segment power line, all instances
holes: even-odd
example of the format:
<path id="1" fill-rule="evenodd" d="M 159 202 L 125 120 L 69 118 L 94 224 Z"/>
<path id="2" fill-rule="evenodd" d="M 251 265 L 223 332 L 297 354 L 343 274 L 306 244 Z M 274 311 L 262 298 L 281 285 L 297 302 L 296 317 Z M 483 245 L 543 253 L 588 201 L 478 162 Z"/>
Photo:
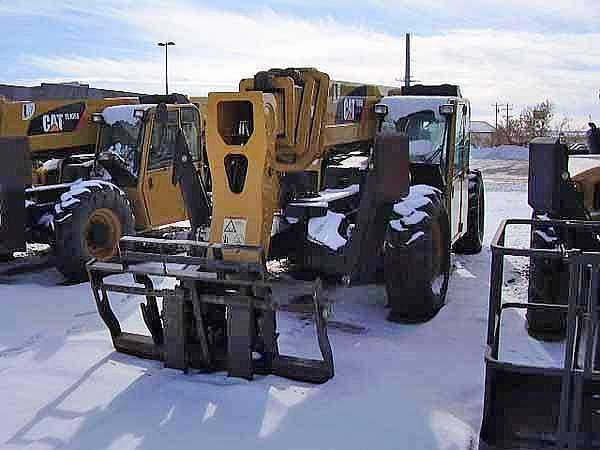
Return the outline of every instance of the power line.
<path id="1" fill-rule="evenodd" d="M 511 104 L 507 103 L 500 103 L 497 102 L 491 106 L 494 107 L 495 111 L 495 123 L 496 129 L 498 129 L 499 121 L 499 116 L 501 112 L 505 112 L 505 116 L 506 128 L 508 128 L 509 124 L 510 117 L 510 112 L 513 108 Z"/>

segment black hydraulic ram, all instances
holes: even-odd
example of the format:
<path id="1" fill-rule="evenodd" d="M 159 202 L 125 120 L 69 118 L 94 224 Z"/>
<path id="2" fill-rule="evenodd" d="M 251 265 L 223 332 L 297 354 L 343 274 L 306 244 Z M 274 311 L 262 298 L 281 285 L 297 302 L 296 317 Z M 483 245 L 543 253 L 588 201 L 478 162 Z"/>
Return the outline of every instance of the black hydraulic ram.
<path id="1" fill-rule="evenodd" d="M 484 407 L 480 449 L 600 449 L 600 253 L 571 248 L 561 242 L 552 249 L 512 248 L 506 246 L 506 229 L 510 226 L 530 226 L 535 230 L 553 229 L 559 236 L 575 232 L 600 233 L 600 222 L 519 219 L 503 221 L 492 242 L 492 260 L 487 341 Z M 503 313 L 509 309 L 556 313 L 566 315 L 566 337 L 563 367 L 535 366 L 501 360 L 500 355 L 502 320 L 507 320 Z M 535 302 L 503 302 L 503 265 L 506 256 L 534 259 L 561 260 L 568 269 L 569 288 L 565 304 L 551 304 Z"/>
<path id="2" fill-rule="evenodd" d="M 334 376 L 333 356 L 327 333 L 328 304 L 324 298 L 320 281 L 313 283 L 272 279 L 265 269 L 263 250 L 259 247 L 213 244 L 189 241 L 125 237 L 120 240 L 120 256 L 113 262 L 90 261 L 87 265 L 94 297 L 101 317 L 109 329 L 116 350 L 123 353 L 164 362 L 165 366 L 186 371 L 191 368 L 206 372 L 227 371 L 230 376 L 252 379 L 254 374 L 275 374 L 292 379 L 314 383 L 323 383 Z M 311 308 L 315 319 L 317 339 L 322 359 L 311 359 L 282 355 L 278 349 L 276 325 L 276 311 L 281 308 L 292 309 L 297 306 L 285 298 L 293 291 L 294 298 L 312 297 Z M 110 305 L 109 292 L 132 294 L 146 297 L 145 303 L 140 305 L 143 318 L 151 336 L 124 332 Z M 222 254 L 230 252 L 253 253 L 261 263 L 227 261 Z M 136 285 L 112 284 L 107 277 L 119 274 L 132 274 Z M 155 288 L 151 276 L 166 277 L 177 280 L 173 288 Z M 162 298 L 162 312 L 159 311 L 157 298 Z M 176 253 L 183 249 L 187 250 L 185 254 Z"/>

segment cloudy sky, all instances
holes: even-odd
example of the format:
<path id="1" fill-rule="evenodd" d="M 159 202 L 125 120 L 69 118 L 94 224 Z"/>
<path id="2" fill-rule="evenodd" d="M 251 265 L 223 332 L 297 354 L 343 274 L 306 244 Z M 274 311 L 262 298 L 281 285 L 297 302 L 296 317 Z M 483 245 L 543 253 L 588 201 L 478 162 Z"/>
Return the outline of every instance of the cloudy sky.
<path id="1" fill-rule="evenodd" d="M 516 114 L 525 105 L 551 99 L 557 106 L 557 117 L 568 116 L 581 126 L 591 117 L 600 122 L 600 0 L 431 0 L 427 1 L 383 0 L 342 1 L 296 0 L 267 1 L 222 0 L 218 2 L 183 0 L 104 0 L 100 2 L 17 0 L 0 0 L 0 13 L 3 35 L 0 45 L 0 83 L 37 84 L 42 81 L 82 81 L 94 86 L 148 92 L 163 92 L 163 52 L 155 44 L 160 40 L 174 40 L 177 46 L 170 48 L 170 86 L 176 91 L 200 96 L 210 91 L 235 89 L 238 79 L 270 67 L 313 66 L 329 73 L 332 78 L 398 86 L 404 68 L 404 33 L 413 34 L 413 77 L 427 83 L 458 83 L 472 102 L 474 119 L 494 120 L 494 102 L 511 103 Z"/>

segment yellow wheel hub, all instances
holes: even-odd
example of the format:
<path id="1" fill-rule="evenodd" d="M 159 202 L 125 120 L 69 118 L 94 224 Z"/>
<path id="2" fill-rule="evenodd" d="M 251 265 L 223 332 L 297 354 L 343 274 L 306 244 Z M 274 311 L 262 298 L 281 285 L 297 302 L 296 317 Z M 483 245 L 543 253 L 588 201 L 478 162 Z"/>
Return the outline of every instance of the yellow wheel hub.
<path id="1" fill-rule="evenodd" d="M 88 219 L 85 229 L 85 241 L 86 247 L 90 255 L 100 260 L 106 260 L 116 255 L 118 243 L 123 234 L 121 222 L 118 217 L 112 210 L 105 208 L 101 208 L 93 212 Z"/>

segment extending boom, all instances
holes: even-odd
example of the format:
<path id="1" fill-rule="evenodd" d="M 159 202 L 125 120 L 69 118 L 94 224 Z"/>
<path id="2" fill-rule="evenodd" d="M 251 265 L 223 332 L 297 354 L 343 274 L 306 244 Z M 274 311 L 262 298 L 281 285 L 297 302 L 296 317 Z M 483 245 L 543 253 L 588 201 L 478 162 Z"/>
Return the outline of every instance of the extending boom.
<path id="1" fill-rule="evenodd" d="M 363 143 L 370 146 L 376 132 L 376 120 L 371 107 L 387 93 L 388 88 L 354 83 L 331 81 L 328 75 L 315 69 L 299 69 L 273 70 L 258 73 L 254 78 L 241 80 L 239 93 L 210 93 L 208 103 L 207 140 L 213 185 L 213 202 L 214 206 L 210 237 L 212 243 L 257 245 L 269 249 L 273 214 L 279 208 L 280 173 L 304 171 L 336 148 Z"/>

